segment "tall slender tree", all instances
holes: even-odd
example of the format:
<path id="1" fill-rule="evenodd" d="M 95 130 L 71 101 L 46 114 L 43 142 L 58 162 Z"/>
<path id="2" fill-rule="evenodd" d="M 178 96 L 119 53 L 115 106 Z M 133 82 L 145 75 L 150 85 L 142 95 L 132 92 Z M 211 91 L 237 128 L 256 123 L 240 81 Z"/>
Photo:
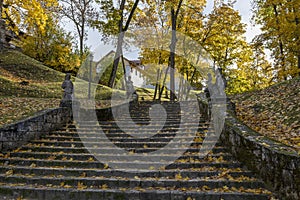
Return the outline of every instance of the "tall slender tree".
<path id="1" fill-rule="evenodd" d="M 102 19 L 94 22 L 93 26 L 103 33 L 104 39 L 114 35 L 118 37 L 115 57 L 111 74 L 109 81 L 109 87 L 113 87 L 116 77 L 117 70 L 120 60 L 123 55 L 123 51 L 122 46 L 123 46 L 125 33 L 128 29 L 140 1 L 141 0 L 133 0 L 135 1 L 127 0 L 123 0 L 119 1 L 117 5 L 113 0 L 99 0 L 98 3 L 100 4 L 101 14 Z"/>
<path id="2" fill-rule="evenodd" d="M 98 17 L 98 12 L 94 6 L 93 3 L 94 5 L 95 0 L 59 0 L 61 6 L 60 13 L 74 24 L 79 38 L 79 49 L 81 57 L 82 60 L 83 58 L 84 50 L 85 46 L 84 45 L 84 41 L 86 40 L 87 34 L 87 28 L 91 25 L 92 21 L 96 20 Z"/>
<path id="3" fill-rule="evenodd" d="M 182 5 L 183 0 L 179 0 L 177 3 L 177 1 L 173 1 L 170 3 L 171 21 L 172 35 L 170 47 L 170 56 L 169 60 L 170 72 L 170 93 L 171 91 L 170 97 L 170 101 L 175 101 L 176 96 L 175 95 L 175 73 L 174 75 L 175 69 L 175 58 L 176 52 L 175 54 L 176 48 L 177 38 L 176 34 L 177 28 L 177 20 L 179 15 L 180 9 Z"/>
<path id="4" fill-rule="evenodd" d="M 3 44 L 5 36 L 4 22 L 3 21 L 2 16 L 3 0 L 0 0 L 0 26 L 2 26 L 0 32 L 0 51 L 3 47 Z"/>

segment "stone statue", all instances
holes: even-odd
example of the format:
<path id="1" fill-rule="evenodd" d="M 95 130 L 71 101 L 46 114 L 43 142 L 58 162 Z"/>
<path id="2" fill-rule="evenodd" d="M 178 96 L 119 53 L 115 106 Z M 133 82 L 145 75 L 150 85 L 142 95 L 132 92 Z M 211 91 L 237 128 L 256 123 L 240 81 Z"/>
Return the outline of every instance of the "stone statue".
<path id="1" fill-rule="evenodd" d="M 218 68 L 217 71 L 217 77 L 221 78 L 218 80 L 220 80 L 219 83 L 222 79 L 223 85 L 223 87 L 226 88 L 227 86 L 227 81 L 224 76 L 222 68 Z"/>
<path id="2" fill-rule="evenodd" d="M 137 94 L 135 89 L 133 85 L 133 83 L 131 79 L 131 76 L 129 76 L 128 79 L 126 86 L 127 86 L 127 98 L 131 98 L 131 97 L 135 99 L 137 98 Z"/>
<path id="3" fill-rule="evenodd" d="M 216 93 L 217 97 L 225 97 L 226 94 L 225 93 L 226 81 L 222 74 L 221 75 L 221 71 L 219 69 L 216 73 L 216 84 L 215 82 L 216 88 Z"/>
<path id="4" fill-rule="evenodd" d="M 71 76 L 68 72 L 65 77 L 65 79 L 63 83 L 62 84 L 62 88 L 64 89 L 63 100 L 64 101 L 70 101 L 72 100 L 73 92 L 73 84 L 71 80 L 70 81 Z"/>

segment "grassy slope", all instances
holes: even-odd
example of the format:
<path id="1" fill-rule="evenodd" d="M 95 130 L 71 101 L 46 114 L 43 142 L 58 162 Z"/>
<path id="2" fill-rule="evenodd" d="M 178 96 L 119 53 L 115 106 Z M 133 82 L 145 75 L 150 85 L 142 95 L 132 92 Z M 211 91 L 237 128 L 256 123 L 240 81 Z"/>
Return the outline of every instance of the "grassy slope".
<path id="1" fill-rule="evenodd" d="M 262 134 L 293 147 L 300 153 L 300 78 L 298 78 L 277 84 L 265 89 L 257 91 L 254 91 L 234 96 L 233 100 L 236 104 L 238 118 L 245 122 L 248 126 Z"/>
<path id="2" fill-rule="evenodd" d="M 4 51 L 0 53 L 0 82 L 1 86 L 0 91 L 0 96 L 30 97 L 41 98 L 61 98 L 61 84 L 64 79 L 64 74 L 51 69 L 46 67 L 39 62 L 17 51 Z M 23 81 L 28 82 L 28 85 L 19 84 Z"/>
<path id="3" fill-rule="evenodd" d="M 53 107 L 58 107 L 62 93 L 61 84 L 64 79 L 64 74 L 51 69 L 43 65 L 39 62 L 17 51 L 9 50 L 0 52 L 0 127 L 1 126 L 29 116 L 38 111 Z M 25 85 L 20 84 L 23 82 Z"/>
<path id="4" fill-rule="evenodd" d="M 61 86 L 65 76 L 63 73 L 50 69 L 39 62 L 17 51 L 10 50 L 0 51 L 0 127 L 6 124 L 8 124 L 32 115 L 36 112 L 42 110 L 49 108 L 58 107 L 63 93 Z M 108 106 L 108 102 L 104 100 L 110 98 L 112 90 L 110 88 L 103 86 L 99 86 L 95 98 L 100 100 L 96 102 L 96 107 L 103 107 Z M 125 94 L 123 91 L 114 90 L 115 93 L 121 96 Z M 87 85 L 85 81 L 79 80 L 77 78 L 78 83 Z M 21 82 L 26 83 L 25 85 Z"/>

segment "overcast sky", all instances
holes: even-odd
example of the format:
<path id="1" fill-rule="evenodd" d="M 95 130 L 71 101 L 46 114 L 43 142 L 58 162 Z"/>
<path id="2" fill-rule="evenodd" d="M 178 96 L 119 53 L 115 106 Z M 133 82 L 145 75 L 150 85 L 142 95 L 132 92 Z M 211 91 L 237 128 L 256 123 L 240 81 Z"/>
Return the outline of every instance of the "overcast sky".
<path id="1" fill-rule="evenodd" d="M 247 31 L 245 35 L 248 42 L 250 42 L 255 35 L 259 34 L 259 32 L 260 32 L 258 27 L 254 27 L 250 24 L 251 16 L 251 0 L 238 0 L 234 7 L 236 9 L 240 12 L 240 14 L 242 17 L 242 22 L 246 24 L 247 24 Z M 111 50 L 114 50 L 114 48 L 110 46 L 104 45 L 100 40 L 101 36 L 97 31 L 89 30 L 88 35 L 88 39 L 86 43 L 86 45 L 92 49 L 95 53 L 96 54 L 96 59 L 98 59 L 97 57 L 101 57 Z M 125 51 L 125 57 L 129 59 L 137 59 L 138 55 L 138 51 L 137 49 L 133 49 L 131 53 L 126 53 Z M 207 0 L 208 4 L 205 12 L 208 13 L 212 9 L 213 5 L 213 0 Z M 71 26 L 69 29 L 72 30 Z"/>

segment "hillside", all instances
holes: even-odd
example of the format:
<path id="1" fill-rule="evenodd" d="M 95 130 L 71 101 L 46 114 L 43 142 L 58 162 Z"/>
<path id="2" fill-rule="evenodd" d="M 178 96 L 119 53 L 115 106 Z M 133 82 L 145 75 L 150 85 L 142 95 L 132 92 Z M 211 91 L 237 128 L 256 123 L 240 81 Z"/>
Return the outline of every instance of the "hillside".
<path id="1" fill-rule="evenodd" d="M 51 69 L 43 65 L 39 62 L 17 51 L 9 50 L 0 51 L 0 127 L 6 124 L 12 123 L 16 121 L 32 115 L 37 112 L 49 108 L 58 107 L 63 93 L 61 85 L 64 80 L 65 74 Z M 97 98 L 96 107 L 105 107 L 109 105 L 108 99 L 110 98 L 112 90 L 108 87 L 97 85 L 96 100 Z M 124 91 L 113 90 L 120 96 L 125 95 Z M 79 80 L 79 84 L 86 82 L 82 80 Z"/>
<path id="2" fill-rule="evenodd" d="M 51 69 L 43 65 L 39 62 L 17 51 L 6 50 L 1 52 L 0 53 L 0 126 L 11 123 L 15 121 L 29 116 L 38 111 L 54 107 L 58 107 L 62 93 L 61 84 L 64 79 L 64 74 Z"/>
<path id="3" fill-rule="evenodd" d="M 39 62 L 17 51 L 3 51 L 0 55 L 0 82 L 1 86 L 0 91 L 0 96 L 30 97 L 61 98 L 61 89 L 60 85 L 64 79 L 64 74 L 51 69 L 43 65 Z"/>
<path id="4" fill-rule="evenodd" d="M 300 153 L 300 78 L 298 78 L 277 84 L 262 90 L 249 92 L 243 94 L 235 95 L 232 99 L 236 104 L 237 115 L 240 120 L 257 132 L 281 142 L 291 147 Z"/>

